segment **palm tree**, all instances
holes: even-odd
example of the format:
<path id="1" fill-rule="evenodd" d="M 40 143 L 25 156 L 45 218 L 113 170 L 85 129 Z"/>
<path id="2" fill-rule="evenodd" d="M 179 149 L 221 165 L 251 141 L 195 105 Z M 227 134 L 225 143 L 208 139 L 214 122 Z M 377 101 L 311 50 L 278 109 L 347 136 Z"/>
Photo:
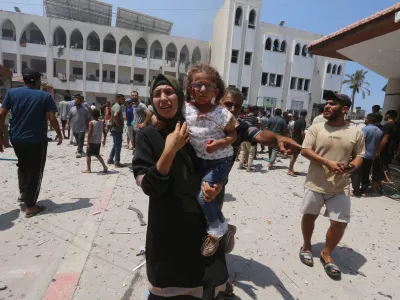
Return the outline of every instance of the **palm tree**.
<path id="1" fill-rule="evenodd" d="M 355 73 L 350 75 L 348 74 L 344 75 L 348 78 L 343 81 L 343 84 L 348 85 L 348 86 L 352 91 L 352 101 L 351 110 L 349 111 L 353 112 L 353 108 L 355 103 L 355 95 L 361 92 L 362 97 L 364 100 L 367 93 L 369 97 L 371 93 L 369 89 L 370 83 L 365 80 L 366 76 L 365 75 L 369 72 L 366 70 L 359 69 Z"/>

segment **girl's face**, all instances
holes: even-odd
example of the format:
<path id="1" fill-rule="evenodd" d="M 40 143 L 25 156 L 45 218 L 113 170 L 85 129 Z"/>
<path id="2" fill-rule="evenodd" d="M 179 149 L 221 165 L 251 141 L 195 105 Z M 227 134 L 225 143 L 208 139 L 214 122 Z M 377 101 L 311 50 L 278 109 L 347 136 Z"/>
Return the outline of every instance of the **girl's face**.
<path id="1" fill-rule="evenodd" d="M 174 118 L 177 113 L 178 109 L 178 102 L 179 100 L 177 95 L 172 87 L 168 85 L 160 85 L 154 90 L 152 95 L 153 99 L 154 108 L 160 116 L 166 119 L 170 119 Z"/>
<path id="2" fill-rule="evenodd" d="M 214 78 L 213 74 L 211 74 L 200 72 L 202 73 L 197 73 L 193 74 L 193 80 L 190 86 L 190 91 L 192 96 L 197 104 L 209 104 L 218 94 L 219 90 L 216 83 L 214 82 Z"/>

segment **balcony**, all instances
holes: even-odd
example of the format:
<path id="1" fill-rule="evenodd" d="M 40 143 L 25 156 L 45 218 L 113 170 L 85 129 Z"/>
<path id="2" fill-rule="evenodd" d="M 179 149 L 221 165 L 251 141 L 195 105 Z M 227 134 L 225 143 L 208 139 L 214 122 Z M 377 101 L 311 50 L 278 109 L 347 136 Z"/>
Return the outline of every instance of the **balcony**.
<path id="1" fill-rule="evenodd" d="M 161 66 L 162 68 L 162 61 L 161 59 L 151 58 L 150 60 L 149 69 L 158 70 L 159 70 Z"/>
<path id="2" fill-rule="evenodd" d="M 83 50 L 81 49 L 70 48 L 69 57 L 70 60 L 79 61 L 83 61 Z"/>
<path id="3" fill-rule="evenodd" d="M 82 91 L 83 89 L 83 80 L 81 79 L 75 78 L 74 75 L 71 75 L 69 86 L 70 91 L 71 90 L 78 91 Z"/>
<path id="4" fill-rule="evenodd" d="M 135 56 L 134 59 L 134 65 L 135 69 L 137 67 L 147 69 L 147 67 L 148 59 L 145 57 L 141 57 Z"/>
<path id="5" fill-rule="evenodd" d="M 11 41 L 2 39 L 0 42 L 2 45 L 2 51 L 6 53 L 13 53 L 13 54 L 17 53 L 17 42 L 15 41 Z"/>
<path id="6" fill-rule="evenodd" d="M 163 69 L 165 70 L 163 71 L 176 72 L 177 72 L 178 67 L 178 63 L 174 60 L 165 60 Z"/>
<path id="7" fill-rule="evenodd" d="M 130 94 L 132 90 L 133 85 L 129 83 L 118 83 L 117 92 L 118 93 L 125 95 L 130 95 Z"/>
<path id="8" fill-rule="evenodd" d="M 105 93 L 114 94 L 116 93 L 115 88 L 116 90 L 116 86 L 115 83 L 106 82 L 102 82 L 104 83 L 101 83 L 101 87 L 100 92 Z"/>
<path id="9" fill-rule="evenodd" d="M 116 54 L 112 53 L 103 52 L 102 55 L 102 60 L 103 64 L 116 65 Z"/>
<path id="10" fill-rule="evenodd" d="M 182 74 L 186 74 L 187 70 L 187 66 L 189 66 L 189 62 L 186 67 L 186 63 L 185 62 L 181 62 L 180 64 L 179 62 L 178 69 L 179 73 Z"/>
<path id="11" fill-rule="evenodd" d="M 65 47 L 61 46 L 53 46 L 52 49 L 53 54 L 53 58 L 66 59 L 67 57 L 67 49 Z"/>
<path id="12" fill-rule="evenodd" d="M 47 50 L 48 46 L 47 45 L 35 44 L 31 43 L 28 43 L 24 44 L 20 44 L 20 54 L 22 55 L 26 55 L 42 57 L 47 57 Z"/>
<path id="13" fill-rule="evenodd" d="M 132 56 L 120 54 L 118 57 L 118 66 L 120 66 L 131 67 L 132 61 Z"/>
<path id="14" fill-rule="evenodd" d="M 52 78 L 52 83 L 54 88 L 57 89 L 61 89 L 68 90 L 69 88 L 69 84 L 68 82 L 65 74 L 59 74 L 59 76 L 55 77 Z"/>
<path id="15" fill-rule="evenodd" d="M 96 63 L 100 63 L 100 52 L 98 51 L 93 51 L 87 50 L 86 53 L 86 61 L 89 62 Z"/>

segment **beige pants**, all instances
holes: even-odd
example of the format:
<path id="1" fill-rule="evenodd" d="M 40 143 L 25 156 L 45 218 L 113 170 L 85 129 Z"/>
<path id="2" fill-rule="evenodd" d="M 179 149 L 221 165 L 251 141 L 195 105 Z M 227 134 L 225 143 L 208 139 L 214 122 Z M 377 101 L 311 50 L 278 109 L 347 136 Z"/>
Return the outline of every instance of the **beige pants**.
<path id="1" fill-rule="evenodd" d="M 250 142 L 244 142 L 241 144 L 240 161 L 240 166 L 244 166 L 243 165 L 247 160 L 247 170 L 251 170 L 252 164 L 253 166 L 253 161 L 255 157 L 256 151 L 256 145 L 252 146 Z"/>

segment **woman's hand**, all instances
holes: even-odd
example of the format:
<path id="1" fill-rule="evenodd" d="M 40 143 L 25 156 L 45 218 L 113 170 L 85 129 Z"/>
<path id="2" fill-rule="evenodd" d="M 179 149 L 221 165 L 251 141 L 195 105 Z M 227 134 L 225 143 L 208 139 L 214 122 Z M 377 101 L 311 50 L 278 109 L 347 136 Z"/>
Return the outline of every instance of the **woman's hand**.
<path id="1" fill-rule="evenodd" d="M 212 153 L 220 149 L 221 147 L 220 142 L 219 140 L 215 140 L 211 139 L 212 140 L 208 140 L 206 147 L 206 152 L 208 153 Z"/>
<path id="2" fill-rule="evenodd" d="M 182 126 L 179 122 L 176 125 L 175 131 L 169 134 L 166 139 L 165 148 L 164 152 L 171 153 L 169 152 L 175 153 L 181 149 L 189 140 L 189 129 L 186 122 L 184 122 Z"/>
<path id="3" fill-rule="evenodd" d="M 202 191 L 204 199 L 205 202 L 208 203 L 212 202 L 215 198 L 221 191 L 223 186 L 221 185 L 223 184 L 214 184 L 211 188 L 208 182 L 204 182 L 202 186 Z"/>

